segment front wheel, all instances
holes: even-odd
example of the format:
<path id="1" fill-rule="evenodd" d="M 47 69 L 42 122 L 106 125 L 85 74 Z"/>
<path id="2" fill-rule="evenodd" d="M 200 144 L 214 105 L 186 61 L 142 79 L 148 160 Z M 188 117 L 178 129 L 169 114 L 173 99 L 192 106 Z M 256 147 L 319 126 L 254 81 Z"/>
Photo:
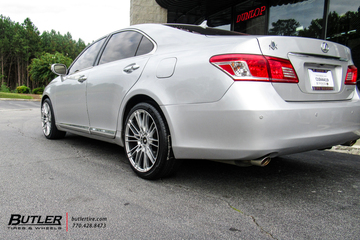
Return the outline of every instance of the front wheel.
<path id="1" fill-rule="evenodd" d="M 174 158 L 171 157 L 171 147 L 169 130 L 163 118 L 157 109 L 149 103 L 140 103 L 133 107 L 130 111 L 125 122 L 124 135 L 125 145 L 125 149 L 127 156 L 132 168 L 137 175 L 145 179 L 156 179 L 168 176 L 175 172 L 179 162 Z"/>
<path id="2" fill-rule="evenodd" d="M 59 131 L 57 128 L 55 124 L 55 120 L 53 108 L 50 99 L 46 98 L 43 102 L 41 108 L 41 117 L 42 129 L 44 134 L 46 138 L 50 139 L 54 139 L 63 138 L 67 132 Z"/>

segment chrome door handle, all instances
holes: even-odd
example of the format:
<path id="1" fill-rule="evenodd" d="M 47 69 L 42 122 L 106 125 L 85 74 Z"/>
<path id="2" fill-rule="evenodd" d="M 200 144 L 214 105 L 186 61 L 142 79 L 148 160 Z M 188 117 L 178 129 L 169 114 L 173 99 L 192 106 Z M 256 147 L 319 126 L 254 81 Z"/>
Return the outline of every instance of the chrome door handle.
<path id="1" fill-rule="evenodd" d="M 87 77 L 84 75 L 83 75 L 78 78 L 78 82 L 82 83 L 83 82 L 87 80 Z"/>
<path id="2" fill-rule="evenodd" d="M 123 71 L 127 73 L 130 73 L 134 71 L 135 70 L 139 69 L 140 67 L 140 66 L 134 63 L 134 64 L 129 65 L 124 68 Z"/>

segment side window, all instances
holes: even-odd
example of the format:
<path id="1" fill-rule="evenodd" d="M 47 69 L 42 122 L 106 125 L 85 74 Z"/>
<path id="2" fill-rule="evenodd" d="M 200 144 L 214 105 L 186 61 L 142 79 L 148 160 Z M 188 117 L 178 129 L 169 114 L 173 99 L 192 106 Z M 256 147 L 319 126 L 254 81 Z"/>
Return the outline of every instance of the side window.
<path id="1" fill-rule="evenodd" d="M 93 66 L 93 65 L 98 53 L 106 38 L 104 38 L 100 40 L 91 45 L 90 47 L 86 49 L 71 67 L 69 71 L 69 74 L 71 74 L 83 69 Z"/>
<path id="2" fill-rule="evenodd" d="M 143 36 L 137 51 L 136 53 L 136 57 L 137 56 L 141 55 L 146 54 L 152 51 L 154 47 L 152 42 L 147 38 L 144 36 Z"/>
<path id="3" fill-rule="evenodd" d="M 113 35 L 110 39 L 106 47 L 100 60 L 99 64 L 102 64 L 123 59 L 135 56 L 142 41 L 143 35 L 137 32 L 133 31 L 125 31 Z M 143 44 L 146 45 L 146 43 Z"/>

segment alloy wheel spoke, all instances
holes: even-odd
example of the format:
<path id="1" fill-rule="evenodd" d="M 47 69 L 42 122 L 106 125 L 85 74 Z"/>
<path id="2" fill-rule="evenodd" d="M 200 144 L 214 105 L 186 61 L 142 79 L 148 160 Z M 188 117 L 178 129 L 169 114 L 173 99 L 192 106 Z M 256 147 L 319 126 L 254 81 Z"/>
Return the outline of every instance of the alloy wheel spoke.
<path id="1" fill-rule="evenodd" d="M 134 153 L 135 153 L 135 165 L 139 165 L 139 163 L 141 159 L 141 155 L 143 154 L 141 150 L 139 149 L 141 148 L 137 149 Z"/>
<path id="2" fill-rule="evenodd" d="M 152 147 L 158 148 L 158 145 L 153 142 L 157 142 L 157 140 L 154 141 L 149 141 L 149 145 L 154 146 Z"/>
<path id="3" fill-rule="evenodd" d="M 143 154 L 143 169 L 146 170 L 150 167 L 148 167 L 148 161 L 147 152 L 145 149 L 145 152 Z"/>
<path id="4" fill-rule="evenodd" d="M 141 113 L 140 112 L 136 112 L 135 114 L 135 118 L 136 122 L 140 129 L 139 130 L 140 134 L 143 130 L 142 121 L 142 117 L 140 115 Z"/>
<path id="5" fill-rule="evenodd" d="M 149 119 L 149 115 L 147 114 L 143 114 L 145 115 L 143 119 L 143 125 L 144 133 L 148 133 L 149 125 L 148 127 Z"/>
<path id="6" fill-rule="evenodd" d="M 139 131 L 135 125 L 134 125 L 132 121 L 129 121 L 129 127 L 132 132 L 134 135 L 135 136 L 140 136 L 140 129 Z"/>
<path id="7" fill-rule="evenodd" d="M 153 155 L 153 154 L 150 148 L 148 147 L 147 146 L 146 154 L 148 158 L 151 162 L 153 165 L 155 162 L 156 157 Z"/>

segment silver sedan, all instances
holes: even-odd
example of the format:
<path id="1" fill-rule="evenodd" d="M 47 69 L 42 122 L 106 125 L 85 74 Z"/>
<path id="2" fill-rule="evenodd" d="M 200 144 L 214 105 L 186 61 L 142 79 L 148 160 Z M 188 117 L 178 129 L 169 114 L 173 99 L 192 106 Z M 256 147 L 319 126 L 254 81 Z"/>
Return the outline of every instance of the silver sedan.
<path id="1" fill-rule="evenodd" d="M 354 142 L 360 135 L 360 105 L 359 92 L 356 87 L 357 69 L 353 64 L 350 51 L 346 46 L 323 40 L 297 37 L 267 36 L 253 36 L 198 26 L 169 24 L 144 24 L 117 31 L 101 38 L 86 48 L 68 68 L 61 64 L 53 64 L 52 69 L 58 76 L 45 89 L 42 100 L 41 109 L 43 133 L 48 139 L 61 138 L 68 132 L 117 144 L 124 147 L 131 166 L 137 175 L 146 179 L 155 179 L 173 174 L 182 159 L 203 159 L 224 161 L 238 165 L 266 165 L 270 159 L 281 155 L 326 148 L 335 145 Z"/>

